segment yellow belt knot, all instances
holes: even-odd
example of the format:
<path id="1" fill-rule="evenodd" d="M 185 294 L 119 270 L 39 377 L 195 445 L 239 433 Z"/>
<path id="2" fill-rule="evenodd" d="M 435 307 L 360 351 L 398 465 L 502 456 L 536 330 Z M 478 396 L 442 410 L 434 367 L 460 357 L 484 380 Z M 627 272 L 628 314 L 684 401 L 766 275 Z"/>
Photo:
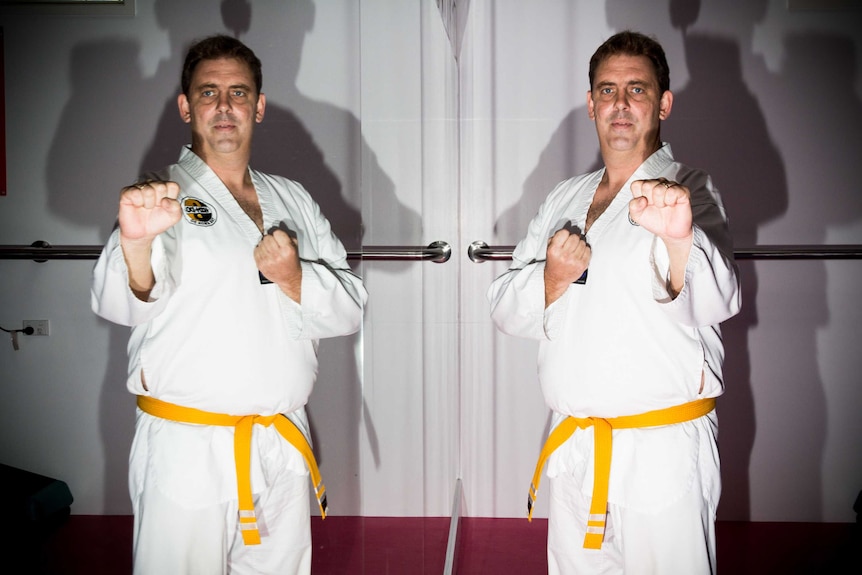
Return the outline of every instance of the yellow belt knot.
<path id="1" fill-rule="evenodd" d="M 542 471 L 546 460 L 557 448 L 570 438 L 577 429 L 594 428 L 594 483 L 584 545 L 585 548 L 598 549 L 602 546 L 606 523 L 612 444 L 613 429 L 648 427 L 676 424 L 696 419 L 711 412 L 715 407 L 715 398 L 706 398 L 680 405 L 641 414 L 608 418 L 589 417 L 585 418 L 568 417 L 552 430 L 541 451 L 530 488 L 528 500 L 528 520 L 531 520 Z"/>
<path id="2" fill-rule="evenodd" d="M 321 511 L 321 517 L 325 519 L 327 508 L 326 491 L 311 447 L 305 436 L 293 422 L 282 414 L 268 415 L 245 415 L 239 416 L 209 412 L 173 404 L 150 397 L 138 395 L 137 404 L 142 411 L 154 416 L 174 421 L 204 425 L 230 426 L 235 428 L 234 439 L 234 448 L 236 465 L 240 530 L 246 545 L 260 544 L 260 536 L 257 524 L 250 479 L 252 431 L 255 424 L 267 427 L 274 425 L 279 434 L 299 451 L 303 457 L 309 470 L 313 486 Z"/>

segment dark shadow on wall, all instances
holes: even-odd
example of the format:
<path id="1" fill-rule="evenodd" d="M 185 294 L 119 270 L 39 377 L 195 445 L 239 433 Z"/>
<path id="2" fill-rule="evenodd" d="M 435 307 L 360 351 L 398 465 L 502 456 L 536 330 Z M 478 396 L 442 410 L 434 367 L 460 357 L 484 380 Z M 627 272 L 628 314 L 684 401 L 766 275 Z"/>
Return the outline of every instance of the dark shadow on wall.
<path id="1" fill-rule="evenodd" d="M 122 39 L 107 39 L 79 44 L 72 49 L 70 56 L 71 95 L 63 110 L 48 156 L 48 207 L 54 215 L 83 227 L 97 230 L 101 242 L 106 239 L 115 223 L 120 188 L 136 178 L 143 135 L 149 132 L 150 121 L 158 112 L 159 103 L 151 97 L 159 85 L 158 78 L 147 79 L 138 65 L 140 48 L 137 43 Z M 108 334 L 108 354 L 99 400 L 99 426 L 105 469 L 104 510 L 110 514 L 131 513 L 128 495 L 128 453 L 133 435 L 135 402 L 125 385 L 127 368 L 126 347 L 129 329 L 104 321 Z"/>
<path id="2" fill-rule="evenodd" d="M 858 220 L 862 201 L 848 186 L 862 152 L 860 105 L 853 88 L 854 48 L 849 40 L 815 34 L 790 35 L 784 45 L 783 68 L 777 73 L 769 72 L 760 56 L 739 52 L 724 41 L 692 34 L 685 40 L 693 79 L 678 99 L 689 104 L 678 136 L 692 152 L 692 163 L 715 159 L 713 172 L 723 189 L 737 246 L 777 243 L 822 245 L 828 242 L 828 228 Z M 782 417 L 769 419 L 758 459 L 771 467 L 772 476 L 791 478 L 780 487 L 781 499 L 792 503 L 792 510 L 775 512 L 790 517 L 823 518 L 823 455 L 829 421 L 818 347 L 818 332 L 830 324 L 826 261 L 758 263 L 759 276 L 752 262 L 741 262 L 744 303 L 743 314 L 724 325 L 728 353 L 725 371 L 728 391 L 720 403 L 722 460 L 724 488 L 720 519 L 750 519 L 749 458 L 755 433 L 753 393 L 756 385 L 749 354 L 758 349 L 779 349 L 783 372 L 794 376 L 787 382 L 759 382 L 773 391 L 769 398 L 771 410 L 783 405 Z M 763 229 L 780 216 L 794 222 L 805 222 L 804 229 L 785 229 L 779 240 L 763 241 Z M 711 94 L 729 94 L 720 110 L 694 117 L 698 102 L 709 103 Z M 757 94 L 756 99 L 738 74 L 726 75 L 729 65 L 741 60 Z M 751 46 L 755 20 L 737 19 L 749 24 L 740 46 Z M 839 146 L 823 141 L 823 135 L 841 135 Z M 827 85 L 830 103 L 818 107 Z M 706 140 L 698 134 L 719 134 L 718 140 Z M 793 422 L 805 420 L 804 430 Z"/>
<path id="3" fill-rule="evenodd" d="M 828 228 L 858 222 L 862 208 L 862 199 L 852 186 L 862 152 L 862 109 L 854 88 L 854 44 L 850 39 L 815 33 L 791 34 L 784 41 L 780 72 L 769 71 L 761 55 L 753 53 L 754 29 L 766 15 L 767 1 L 710 6 L 722 12 L 721 21 L 736 23 L 732 39 L 685 31 L 696 18 L 700 2 L 692 0 L 670 0 L 671 23 L 683 31 L 682 41 L 691 79 L 675 93 L 673 113 L 663 127 L 663 138 L 671 143 L 679 160 L 709 171 L 723 195 L 737 248 L 776 243 L 821 245 L 829 242 Z M 828 417 L 818 349 L 817 332 L 830 324 L 826 262 L 820 260 L 808 262 L 739 263 L 743 288 L 743 313 L 722 325 L 727 354 L 724 370 L 727 391 L 719 403 L 723 490 L 718 518 L 728 520 L 751 520 L 751 455 L 759 424 L 768 424 L 768 433 L 761 433 L 759 464 L 771 466 L 770 475 L 789 479 L 780 486 L 781 500 L 792 502 L 792 509 L 774 511 L 784 517 L 823 518 L 823 457 Z M 781 373 L 794 374 L 788 382 L 759 381 L 761 388 L 770 389 L 770 413 L 783 406 L 781 416 L 757 422 L 754 401 L 756 381 L 752 372 L 752 354 L 780 349 Z M 780 221 L 805 222 L 803 229 L 780 227 Z M 622 16 L 612 19 L 608 18 L 622 29 Z M 780 359 L 759 357 L 759 363 Z M 764 241 L 767 225 L 772 233 Z M 804 306 L 786 304 L 804 301 Z"/>
<path id="4" fill-rule="evenodd" d="M 758 245 L 758 229 L 785 212 L 787 203 L 786 179 L 781 158 L 768 132 L 760 105 L 742 81 L 739 47 L 733 41 L 689 33 L 684 39 L 691 79 L 683 89 L 677 91 L 673 110 L 665 132 L 667 140 L 673 143 L 678 160 L 708 170 L 721 193 L 730 221 L 735 247 Z M 758 324 L 757 301 L 759 290 L 755 264 L 750 261 L 739 261 L 743 302 L 742 312 L 722 326 L 726 352 L 724 371 L 726 391 L 719 403 L 720 441 L 723 488 L 719 514 L 721 519 L 750 520 L 750 459 L 757 427 L 752 385 L 749 336 Z"/>
<path id="5" fill-rule="evenodd" d="M 855 88 L 857 41 L 827 33 L 791 33 L 784 38 L 781 72 L 768 87 L 767 101 L 774 101 L 781 119 L 772 130 L 786 157 L 796 160 L 787 164 L 788 184 L 794 192 L 789 209 L 791 222 L 804 222 L 803 227 L 785 230 L 789 242 L 817 245 L 833 243 L 828 232 L 844 226 L 855 227 L 862 217 L 862 196 L 858 192 L 858 167 L 862 152 L 862 104 Z M 791 333 L 781 334 L 782 361 L 795 376 L 792 389 L 781 390 L 794 398 L 793 409 L 784 414 L 786 423 L 781 427 L 781 444 L 791 446 L 776 463 L 784 474 L 794 479 L 783 491 L 803 515 L 823 519 L 825 485 L 822 474 L 829 413 L 821 374 L 831 372 L 833 368 L 822 364 L 835 350 L 822 350 L 824 330 L 834 325 L 848 324 L 840 309 L 830 309 L 829 294 L 839 288 L 851 294 L 853 287 L 830 285 L 830 270 L 837 269 L 822 259 L 793 265 L 795 273 L 788 283 L 804 294 L 805 306 L 787 306 L 773 312 L 793 321 Z M 856 356 L 856 342 L 846 341 L 838 353 L 845 357 Z M 762 301 L 774 295 L 777 300 L 789 287 L 772 283 L 772 293 L 763 293 Z M 859 485 L 853 485 L 850 492 L 844 494 L 847 508 L 851 507 Z M 850 450 L 838 458 L 854 462 L 859 454 Z M 853 374 L 845 373 L 840 386 L 857 378 Z M 806 420 L 805 430 L 792 423 Z M 837 435 L 846 434 L 846 429 L 839 429 Z"/>
<path id="6" fill-rule="evenodd" d="M 180 33 L 194 35 L 210 33 L 221 28 L 219 14 L 188 3 L 188 12 L 171 13 L 170 59 L 161 62 L 152 76 L 146 76 L 140 66 L 141 43 L 123 38 L 112 38 L 82 42 L 72 49 L 70 60 L 71 95 L 63 110 L 49 153 L 47 178 L 49 210 L 58 217 L 84 227 L 98 230 L 103 242 L 115 224 L 120 189 L 137 179 L 146 139 L 163 107 L 163 96 L 178 83 L 181 61 L 176 35 Z M 131 513 L 128 495 L 128 454 L 134 432 L 135 399 L 126 389 L 128 328 L 103 321 L 108 331 L 108 357 L 100 392 L 99 426 L 105 463 L 104 509 L 107 514 Z M 179 146 L 175 146 L 173 162 L 178 156 Z"/>
<path id="7" fill-rule="evenodd" d="M 278 9 L 279 21 L 255 20 L 251 5 L 243 0 L 224 0 L 218 12 L 205 0 L 182 2 L 155 0 L 156 21 L 169 33 L 171 57 L 160 63 L 155 75 L 146 79 L 138 66 L 140 47 L 135 41 L 109 40 L 78 45 L 72 53 L 71 72 L 73 92 L 65 108 L 49 155 L 49 208 L 60 217 L 98 230 L 105 239 L 115 222 L 119 190 L 143 172 L 157 169 L 177 161 L 181 147 L 189 142 L 188 126 L 181 121 L 176 105 L 182 61 L 188 45 L 194 40 L 219 31 L 237 34 L 257 52 L 263 63 L 267 108 L 264 122 L 256 127 L 251 167 L 291 178 L 305 186 L 319 204 L 348 250 L 360 250 L 363 238 L 361 193 L 374 194 L 373 212 L 366 215 L 371 221 L 387 222 L 386 231 L 375 230 L 375 243 L 416 244 L 422 236 L 421 217 L 398 202 L 392 182 L 378 165 L 373 152 L 362 138 L 360 122 L 350 111 L 304 96 L 295 85 L 304 40 L 314 23 L 314 4 L 309 0 L 287 3 Z M 315 445 L 332 504 L 337 514 L 356 515 L 361 511 L 358 437 L 363 408 L 356 350 L 359 335 L 323 340 L 320 346 L 320 373 L 308 407 Z M 134 425 L 134 400 L 125 390 L 127 328 L 110 325 L 110 355 L 102 387 L 101 430 L 107 468 L 106 504 L 127 496 L 127 458 Z M 267 93 L 267 81 L 289 79 L 287 93 Z M 365 414 L 373 456 L 379 457 L 373 432 L 373 421 Z M 399 273 L 407 264 L 396 263 L 386 268 Z M 147 134 L 153 134 L 148 149 L 143 149 Z M 326 474 L 327 467 L 340 473 Z"/>
<path id="8" fill-rule="evenodd" d="M 732 21 L 738 24 L 737 34 L 732 40 L 688 31 L 700 16 L 700 0 L 670 0 L 668 7 L 669 23 L 658 9 L 654 14 L 655 28 L 647 27 L 642 31 L 658 36 L 653 30 L 667 30 L 668 24 L 682 33 L 683 56 L 689 72 L 688 84 L 674 90 L 674 103 L 670 118 L 662 125 L 662 139 L 672 144 L 676 160 L 708 171 L 722 195 L 736 248 L 758 245 L 758 230 L 787 212 L 788 196 L 785 170 L 781 155 L 769 132 L 761 105 L 743 79 L 742 60 L 756 69 L 760 77 L 770 78 L 771 74 L 756 55 L 741 52 L 740 46 L 751 47 L 754 26 L 766 16 L 767 2 L 763 0 L 721 6 L 720 10 L 732 12 Z M 722 326 L 727 358 L 723 367 L 726 391 L 719 402 L 720 444 L 723 489 L 718 514 L 724 520 L 751 520 L 750 462 L 757 425 L 753 395 L 749 337 L 757 325 L 758 278 L 753 261 L 739 261 L 743 303 L 742 312 Z M 630 10 L 624 10 L 622 0 L 608 3 L 608 21 L 620 29 L 635 25 Z M 813 464 L 809 468 L 819 470 L 819 465 Z"/>

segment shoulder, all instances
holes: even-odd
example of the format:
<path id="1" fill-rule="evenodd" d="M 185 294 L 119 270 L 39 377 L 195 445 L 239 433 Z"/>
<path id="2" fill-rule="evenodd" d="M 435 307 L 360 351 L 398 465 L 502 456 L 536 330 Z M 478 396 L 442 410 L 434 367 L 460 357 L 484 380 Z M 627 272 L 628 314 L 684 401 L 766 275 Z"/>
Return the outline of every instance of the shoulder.
<path id="1" fill-rule="evenodd" d="M 700 168 L 691 166 L 675 158 L 672 150 L 670 144 L 665 143 L 645 164 L 652 167 L 659 175 L 686 185 L 690 187 L 690 184 L 700 184 L 709 180 L 710 176 L 706 171 Z"/>
<path id="2" fill-rule="evenodd" d="M 693 167 L 679 162 L 675 162 L 673 168 L 674 180 L 691 188 L 696 188 L 706 186 L 711 186 L 711 177 L 708 172 L 700 168 Z"/>
<path id="3" fill-rule="evenodd" d="M 690 193 L 692 205 L 698 205 L 709 204 L 722 205 L 722 202 L 719 191 L 709 173 L 702 169 L 675 162 L 673 172 L 668 178 L 678 182 L 688 188 Z"/>

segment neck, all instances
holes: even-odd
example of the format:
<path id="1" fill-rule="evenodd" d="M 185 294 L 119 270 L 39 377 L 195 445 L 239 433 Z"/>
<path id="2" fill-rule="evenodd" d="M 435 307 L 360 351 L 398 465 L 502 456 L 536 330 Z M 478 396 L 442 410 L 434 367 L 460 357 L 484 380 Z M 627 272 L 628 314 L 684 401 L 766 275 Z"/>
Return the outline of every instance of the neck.
<path id="1" fill-rule="evenodd" d="M 660 141 L 656 141 L 652 146 L 630 150 L 622 151 L 613 150 L 608 148 L 602 150 L 602 157 L 606 170 L 605 179 L 610 183 L 611 188 L 619 189 L 643 163 L 650 156 L 661 147 Z"/>
<path id="2" fill-rule="evenodd" d="M 234 152 L 229 154 L 221 154 L 212 152 L 206 153 L 193 149 L 194 152 L 206 163 L 228 188 L 232 190 L 241 188 L 251 183 L 251 180 L 248 169 L 249 165 L 249 153 Z"/>

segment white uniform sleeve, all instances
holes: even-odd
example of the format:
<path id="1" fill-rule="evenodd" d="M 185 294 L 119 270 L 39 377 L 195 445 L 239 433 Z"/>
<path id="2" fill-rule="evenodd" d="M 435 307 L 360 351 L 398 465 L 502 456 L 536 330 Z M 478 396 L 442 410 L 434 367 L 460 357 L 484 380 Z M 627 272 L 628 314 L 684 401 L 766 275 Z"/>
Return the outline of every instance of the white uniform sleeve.
<path id="1" fill-rule="evenodd" d="M 534 262 L 519 268 L 512 267 L 491 284 L 487 296 L 491 304 L 491 318 L 500 331 L 509 335 L 533 339 L 546 339 L 544 300 L 544 262 Z"/>
<path id="2" fill-rule="evenodd" d="M 346 335 L 356 332 L 361 325 L 364 305 L 367 300 L 367 292 L 360 277 L 352 272 L 347 263 L 346 252 L 340 241 L 333 233 L 329 221 L 323 216 L 317 203 L 313 203 L 314 234 L 317 238 L 318 261 L 303 259 L 302 264 L 301 306 L 279 290 L 279 296 L 283 315 L 289 326 L 291 335 L 299 339 L 316 339 Z"/>
<path id="3" fill-rule="evenodd" d="M 741 292 L 737 268 L 733 256 L 733 248 L 725 211 L 709 177 L 683 182 L 690 187 L 693 216 L 693 242 L 685 272 L 684 287 L 675 299 L 668 292 L 669 258 L 661 240 L 655 240 L 651 263 L 654 270 L 653 293 L 656 300 L 662 304 L 666 312 L 678 322 L 689 327 L 704 327 L 718 324 L 736 315 L 741 310 Z"/>
<path id="4" fill-rule="evenodd" d="M 551 193 L 529 225 L 526 237 L 517 245 L 512 254 L 512 264 L 508 271 L 493 281 L 487 293 L 487 297 L 491 305 L 491 318 L 499 330 L 509 335 L 537 340 L 553 338 L 556 326 L 565 312 L 566 293 L 545 310 L 544 274 L 548 237 L 546 237 L 549 228 L 548 221 L 554 214 L 555 197 L 562 184 L 555 191 Z"/>
<path id="5" fill-rule="evenodd" d="M 149 296 L 149 301 L 143 302 L 134 295 L 129 286 L 128 272 L 119 238 L 119 228 L 116 228 L 107 241 L 94 268 L 91 290 L 91 307 L 96 314 L 110 321 L 121 325 L 132 326 L 143 324 L 157 316 L 164 310 L 171 295 L 176 289 L 176 283 L 169 271 L 164 238 L 160 235 L 154 240 L 151 261 L 155 278 L 155 285 Z"/>

